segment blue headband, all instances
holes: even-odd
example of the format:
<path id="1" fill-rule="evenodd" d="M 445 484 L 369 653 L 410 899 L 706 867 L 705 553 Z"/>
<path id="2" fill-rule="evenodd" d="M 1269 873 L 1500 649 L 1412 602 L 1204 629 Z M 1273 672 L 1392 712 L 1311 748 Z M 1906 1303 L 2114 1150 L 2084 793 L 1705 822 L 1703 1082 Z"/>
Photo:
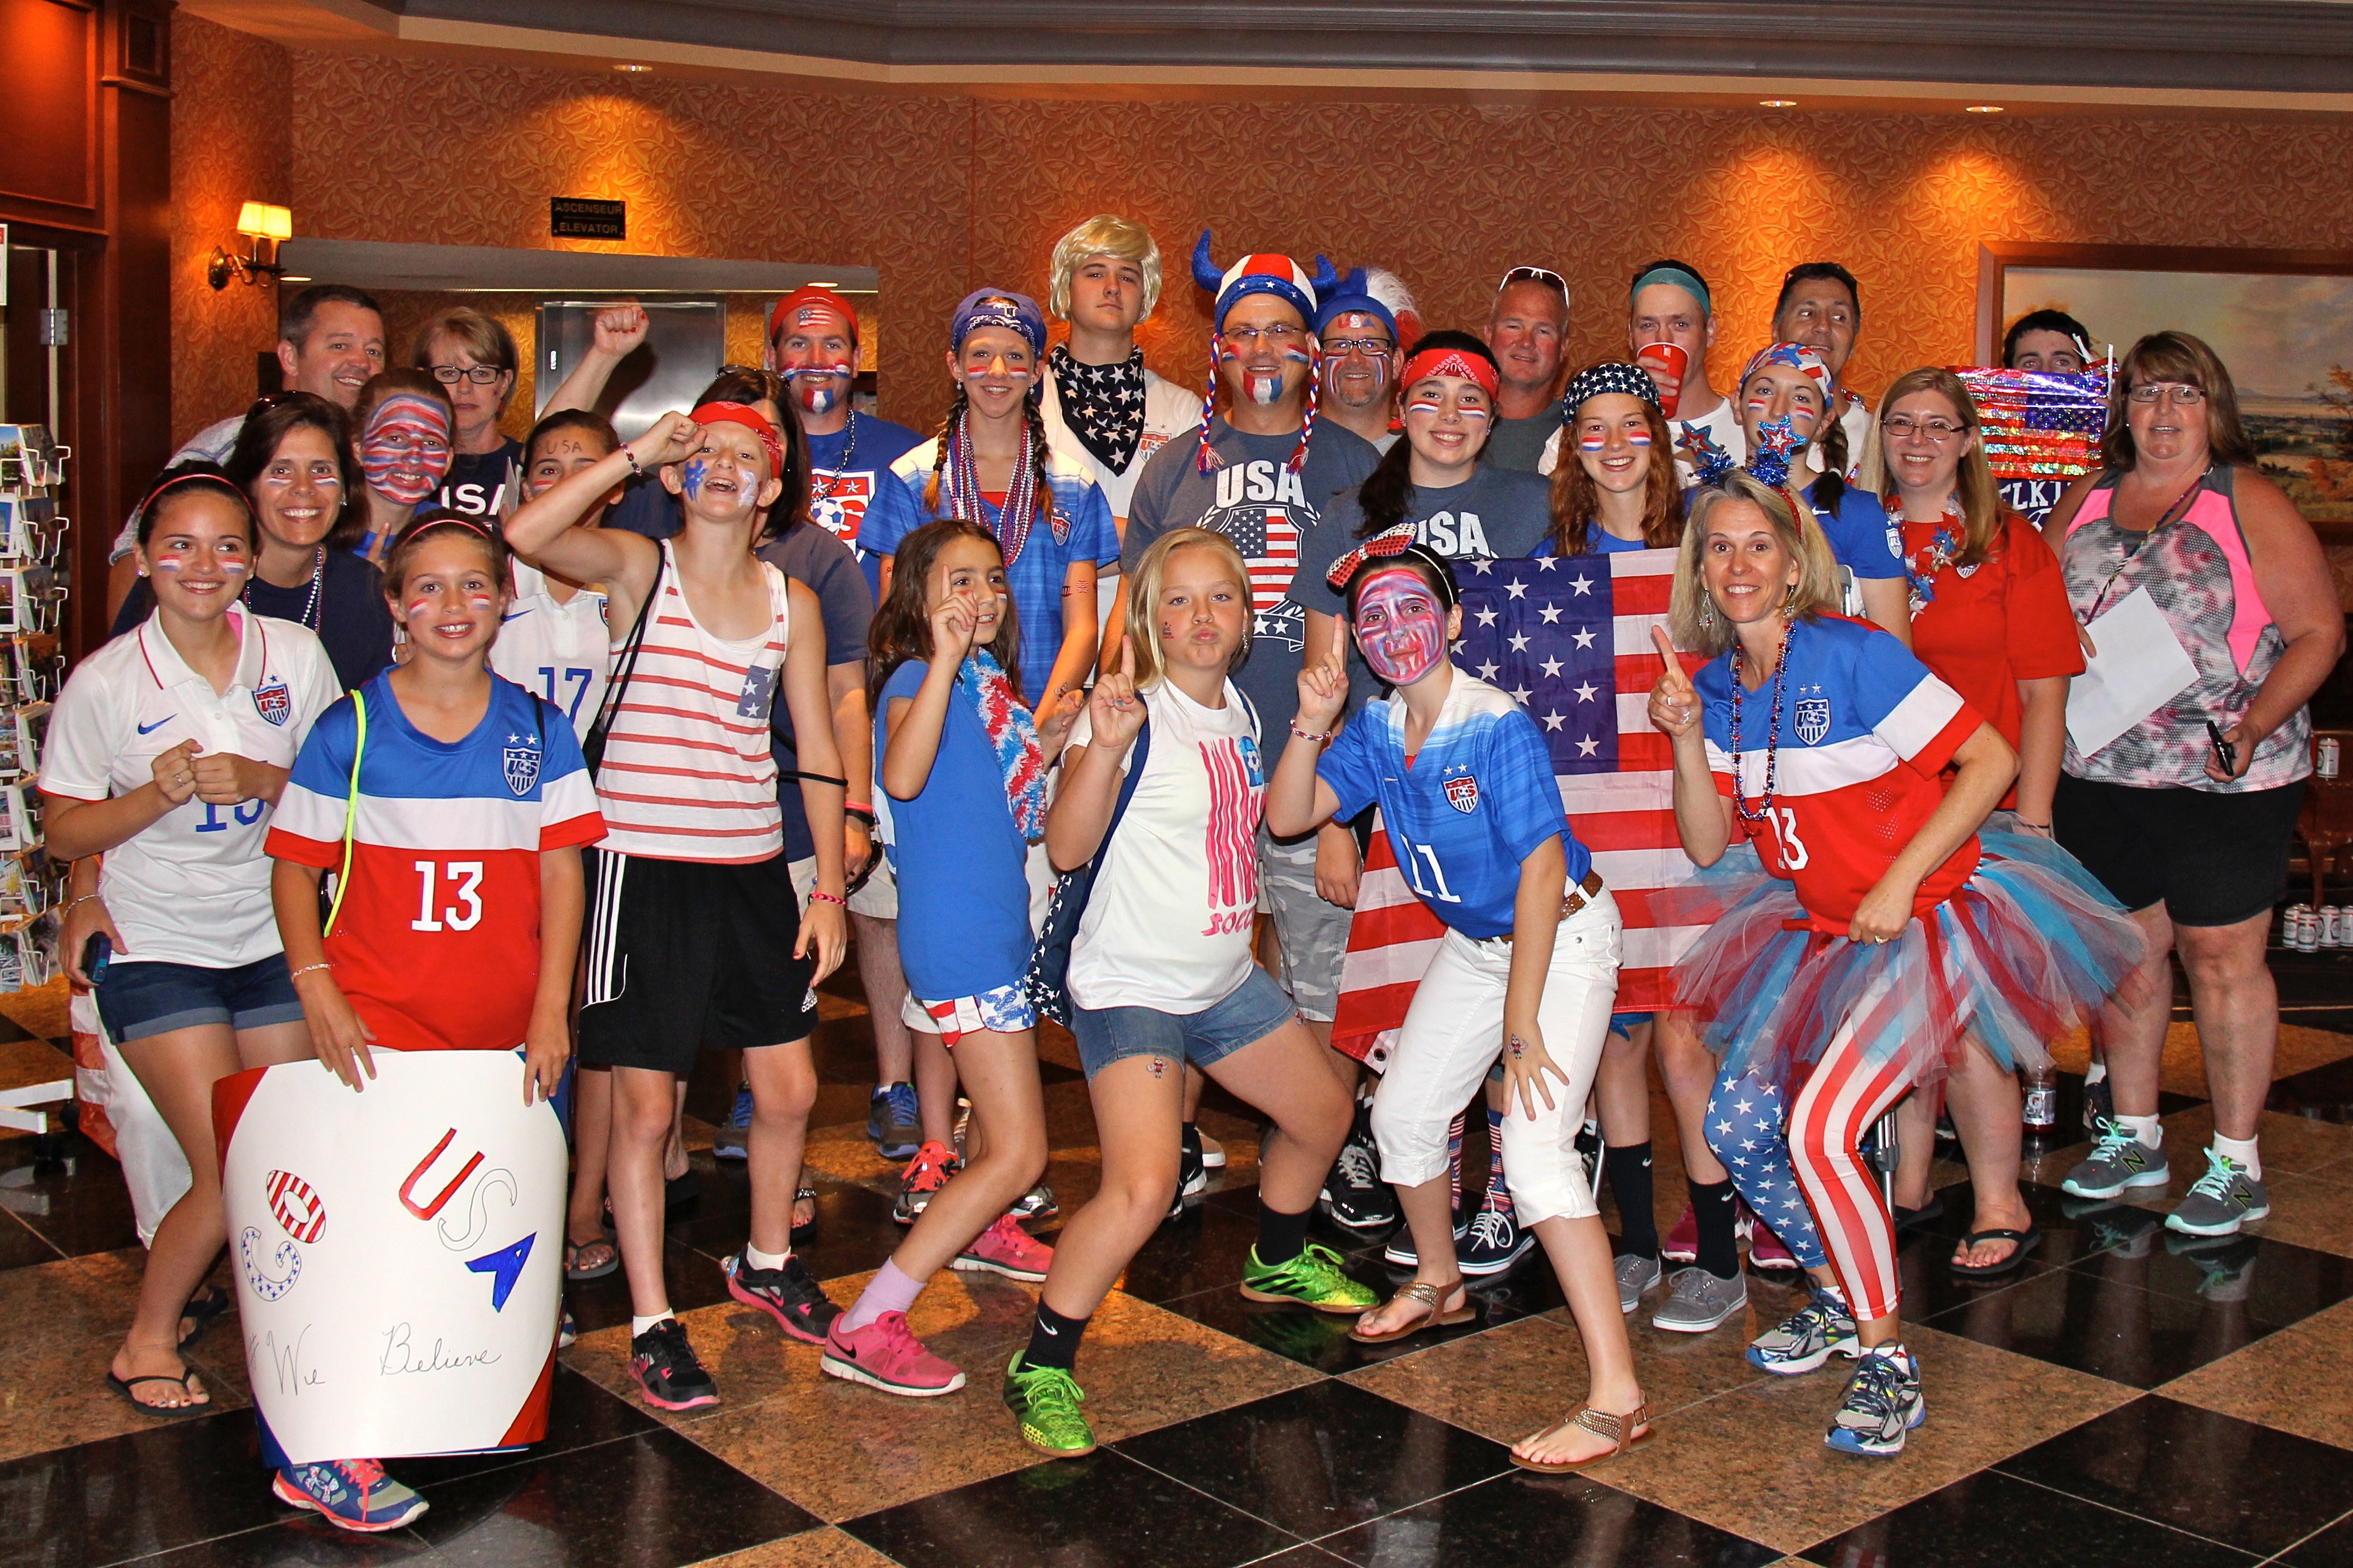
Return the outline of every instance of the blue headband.
<path id="1" fill-rule="evenodd" d="M 1395 343 L 1398 334 L 1395 316 L 1389 307 L 1370 295 L 1365 269 L 1360 268 L 1352 270 L 1340 280 L 1335 292 L 1321 300 L 1311 324 L 1319 338 L 1332 321 L 1344 314 L 1357 313 L 1369 314 L 1383 324 Z"/>
<path id="2" fill-rule="evenodd" d="M 1665 283 L 1680 288 L 1692 294 L 1698 300 L 1704 311 L 1712 314 L 1712 302 L 1706 285 L 1694 274 L 1683 268 L 1669 265 L 1654 267 L 1636 278 L 1630 292 L 1630 300 L 1644 288 L 1656 283 Z"/>
<path id="3" fill-rule="evenodd" d="M 959 352 L 971 331 L 983 327 L 998 327 L 1017 332 L 1029 343 L 1034 355 L 1042 356 L 1046 348 L 1047 331 L 1044 317 L 1036 301 L 1027 295 L 1006 289 L 982 289 L 964 298 L 952 315 L 950 337 L 952 352 Z"/>

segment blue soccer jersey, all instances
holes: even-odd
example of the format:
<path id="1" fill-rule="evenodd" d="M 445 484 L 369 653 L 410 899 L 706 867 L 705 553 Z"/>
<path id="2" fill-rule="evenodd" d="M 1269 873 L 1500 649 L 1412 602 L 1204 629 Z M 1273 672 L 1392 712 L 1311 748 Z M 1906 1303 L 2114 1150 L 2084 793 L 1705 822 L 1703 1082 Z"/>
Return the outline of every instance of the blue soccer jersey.
<path id="1" fill-rule="evenodd" d="M 1340 799 L 1335 819 L 1347 819 L 1377 801 L 1399 868 L 1417 895 L 1446 925 L 1477 940 L 1509 935 L 1514 928 L 1521 862 L 1549 837 L 1562 838 L 1569 887 L 1584 880 L 1591 858 L 1566 823 L 1559 787 L 1536 724 L 1504 692 L 1457 670 L 1432 731 L 1409 765 L 1404 751 L 1406 710 L 1401 693 L 1366 705 L 1347 725 L 1318 764 L 1318 773 Z"/>

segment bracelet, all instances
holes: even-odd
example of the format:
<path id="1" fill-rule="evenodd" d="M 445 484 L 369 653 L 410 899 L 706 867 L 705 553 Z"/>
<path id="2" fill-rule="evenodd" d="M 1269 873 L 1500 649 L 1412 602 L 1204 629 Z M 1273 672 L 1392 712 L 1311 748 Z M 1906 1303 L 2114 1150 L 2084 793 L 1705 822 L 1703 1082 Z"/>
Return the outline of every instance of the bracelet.
<path id="1" fill-rule="evenodd" d="M 65 907 L 63 912 L 69 914 L 71 910 L 82 902 L 100 899 L 103 894 L 96 893 L 83 895 L 70 900 Z"/>
<path id="2" fill-rule="evenodd" d="M 328 962 L 322 962 L 292 970 L 290 975 L 290 981 L 298 978 L 306 973 L 320 970 L 328 970 L 333 966 Z"/>
<path id="3" fill-rule="evenodd" d="M 826 902 L 847 908 L 847 900 L 844 897 L 819 889 L 812 889 L 809 899 L 812 903 Z"/>
<path id="4" fill-rule="evenodd" d="M 644 476 L 644 471 L 631 448 L 627 443 L 623 443 L 619 449 L 628 463 L 633 476 L 641 479 Z"/>
<path id="5" fill-rule="evenodd" d="M 870 833 L 879 826 L 879 820 L 870 806 L 850 805 L 845 807 L 844 814 L 847 818 L 860 823 L 869 829 Z"/>
<path id="6" fill-rule="evenodd" d="M 861 814 L 871 819 L 873 814 L 873 806 L 870 801 L 844 800 L 844 811 L 853 814 Z"/>
<path id="7" fill-rule="evenodd" d="M 2049 832 L 2052 828 L 2052 825 L 2048 823 L 2035 823 L 2028 821 L 2021 817 L 2017 817 L 2017 826 L 2041 832 Z"/>
<path id="8" fill-rule="evenodd" d="M 1294 721 L 1290 726 L 1290 734 L 1295 738 L 1318 743 L 1329 740 L 1335 731 L 1313 732 L 1302 730 Z"/>

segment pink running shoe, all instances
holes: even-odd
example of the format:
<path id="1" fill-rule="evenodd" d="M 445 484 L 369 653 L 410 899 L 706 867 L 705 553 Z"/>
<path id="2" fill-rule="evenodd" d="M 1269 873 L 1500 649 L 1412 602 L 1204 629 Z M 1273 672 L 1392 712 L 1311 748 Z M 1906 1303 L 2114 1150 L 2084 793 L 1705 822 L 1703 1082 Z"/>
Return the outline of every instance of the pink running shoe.
<path id="1" fill-rule="evenodd" d="M 1013 1215 L 1008 1212 L 971 1243 L 951 1262 L 950 1268 L 963 1271 L 992 1271 L 1017 1280 L 1034 1282 L 1044 1280 L 1053 1258 L 1053 1248 L 1032 1238 L 1018 1226 Z"/>
<path id="2" fill-rule="evenodd" d="M 1688 1264 L 1695 1262 L 1698 1255 L 1697 1224 L 1694 1207 L 1688 1204 L 1667 1237 L 1662 1249 L 1662 1256 L 1667 1262 Z"/>
<path id="3" fill-rule="evenodd" d="M 1783 1242 L 1760 1218 L 1754 1223 L 1750 1237 L 1749 1264 L 1756 1269 L 1773 1272 L 1797 1271 L 1799 1267 L 1798 1260 Z"/>
<path id="4" fill-rule="evenodd" d="M 845 1332 L 841 1326 L 848 1317 L 838 1319 L 828 1333 L 819 1365 L 825 1373 L 892 1394 L 910 1397 L 931 1397 L 951 1394 L 965 1386 L 965 1377 L 958 1368 L 930 1352 L 911 1333 L 903 1312 L 884 1312 L 865 1328 Z"/>

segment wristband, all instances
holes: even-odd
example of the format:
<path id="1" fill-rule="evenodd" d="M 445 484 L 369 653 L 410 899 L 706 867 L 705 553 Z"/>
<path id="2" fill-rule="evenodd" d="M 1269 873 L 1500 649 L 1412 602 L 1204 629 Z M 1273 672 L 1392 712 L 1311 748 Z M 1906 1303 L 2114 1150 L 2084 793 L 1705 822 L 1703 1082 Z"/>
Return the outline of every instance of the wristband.
<path id="1" fill-rule="evenodd" d="M 845 800 L 844 805 L 845 811 L 863 815 L 871 819 L 873 814 L 873 807 L 871 802 L 865 801 Z"/>
<path id="2" fill-rule="evenodd" d="M 2041 832 L 2048 832 L 2052 830 L 2052 825 L 2048 823 L 2036 823 L 2028 821 L 2021 817 L 2018 817 L 2016 822 L 2020 826 Z"/>
<path id="3" fill-rule="evenodd" d="M 1314 732 L 1302 730 L 1294 721 L 1290 726 L 1290 734 L 1295 738 L 1319 743 L 1329 739 L 1335 731 Z"/>
<path id="4" fill-rule="evenodd" d="M 328 962 L 322 962 L 292 970 L 290 975 L 290 981 L 314 971 L 332 969 L 332 965 Z"/>
<path id="5" fill-rule="evenodd" d="M 627 443 L 623 443 L 619 449 L 629 468 L 633 476 L 640 479 L 644 479 L 644 471 L 631 448 Z"/>
<path id="6" fill-rule="evenodd" d="M 871 831 L 879 827 L 879 820 L 871 806 L 858 805 L 849 805 L 844 808 L 844 816 L 861 824 Z"/>
<path id="7" fill-rule="evenodd" d="M 844 897 L 819 889 L 812 889 L 809 898 L 811 903 L 822 902 L 830 903 L 840 906 L 846 910 L 848 901 Z"/>

